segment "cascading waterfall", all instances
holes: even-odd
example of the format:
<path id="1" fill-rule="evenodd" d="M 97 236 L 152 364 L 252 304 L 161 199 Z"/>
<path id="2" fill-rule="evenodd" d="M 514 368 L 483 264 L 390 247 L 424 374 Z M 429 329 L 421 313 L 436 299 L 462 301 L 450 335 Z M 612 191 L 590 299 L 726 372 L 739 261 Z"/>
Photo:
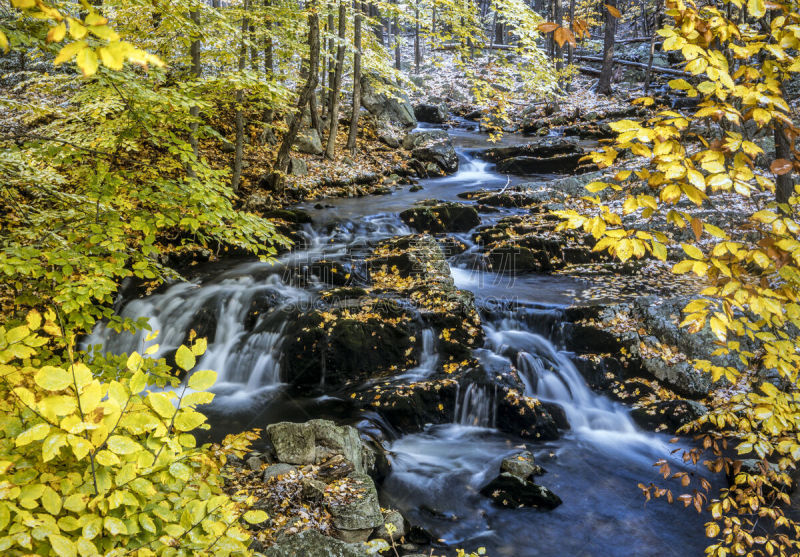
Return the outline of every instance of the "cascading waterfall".
<path id="1" fill-rule="evenodd" d="M 496 424 L 496 413 L 497 409 L 496 398 L 496 388 L 472 383 L 466 386 L 462 395 L 460 385 L 456 394 L 455 423 L 462 425 L 486 428 L 494 428 Z"/>

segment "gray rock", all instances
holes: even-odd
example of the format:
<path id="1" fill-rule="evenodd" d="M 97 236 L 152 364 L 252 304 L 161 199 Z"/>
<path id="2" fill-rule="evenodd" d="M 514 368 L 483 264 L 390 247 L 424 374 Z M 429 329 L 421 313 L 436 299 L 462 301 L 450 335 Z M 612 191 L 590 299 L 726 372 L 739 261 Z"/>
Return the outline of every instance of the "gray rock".
<path id="1" fill-rule="evenodd" d="M 379 120 L 395 123 L 406 128 L 416 127 L 417 121 L 414 112 L 405 95 L 400 92 L 393 86 L 378 76 L 366 75 L 362 77 L 362 105 Z"/>
<path id="2" fill-rule="evenodd" d="M 276 544 L 266 549 L 263 553 L 268 557 L 367 557 L 371 556 L 363 545 L 351 544 L 326 536 L 315 530 L 306 530 L 297 534 L 279 536 Z"/>
<path id="3" fill-rule="evenodd" d="M 305 478 L 301 481 L 303 496 L 307 499 L 315 501 L 321 501 L 325 494 L 326 485 L 324 482 L 310 478 Z"/>
<path id="4" fill-rule="evenodd" d="M 449 134 L 442 130 L 425 130 L 412 132 L 405 136 L 402 143 L 403 148 L 411 151 L 413 158 L 423 163 L 434 163 L 443 173 L 452 173 L 458 170 L 458 157 Z"/>
<path id="5" fill-rule="evenodd" d="M 501 472 L 506 472 L 524 481 L 535 475 L 539 475 L 543 473 L 542 468 L 534 463 L 534 457 L 528 450 L 503 459 L 501 466 Z"/>
<path id="6" fill-rule="evenodd" d="M 260 471 L 263 461 L 258 457 L 254 456 L 247 459 L 246 463 L 249 469 L 253 471 Z"/>
<path id="7" fill-rule="evenodd" d="M 328 420 L 315 419 L 306 423 L 314 431 L 315 441 L 315 462 L 319 463 L 333 455 L 339 454 L 352 464 L 355 472 L 361 474 L 365 473 L 370 466 L 369 458 L 372 453 L 365 450 L 357 430 L 350 426 L 339 426 Z"/>
<path id="8" fill-rule="evenodd" d="M 336 537 L 341 540 L 348 543 L 355 543 L 366 542 L 372 534 L 374 528 L 367 528 L 365 529 L 344 530 L 338 529 L 335 532 Z"/>
<path id="9" fill-rule="evenodd" d="M 267 425 L 267 433 L 275 449 L 279 461 L 292 464 L 313 464 L 315 460 L 315 444 L 314 429 L 304 424 L 285 422 Z"/>
<path id="10" fill-rule="evenodd" d="M 391 510 L 384 515 L 383 523 L 375 532 L 375 537 L 391 542 L 392 540 L 397 541 L 407 535 L 409 528 L 409 524 L 400 512 L 396 510 Z M 386 526 L 391 524 L 394 528 L 394 533 L 390 534 Z"/>
<path id="11" fill-rule="evenodd" d="M 400 145 L 400 140 L 395 134 L 390 131 L 386 130 L 382 130 L 378 132 L 378 139 L 387 146 L 391 148 L 398 148 Z"/>
<path id="12" fill-rule="evenodd" d="M 356 530 L 373 529 L 383 525 L 383 518 L 378 501 L 377 491 L 371 478 L 365 474 L 353 473 L 350 477 L 351 481 L 359 487 L 364 489 L 363 496 L 349 500 L 343 503 L 331 502 L 327 504 L 327 508 L 332 517 L 333 524 L 339 530 Z"/>
<path id="13" fill-rule="evenodd" d="M 315 155 L 321 155 L 324 151 L 319 133 L 313 128 L 299 132 L 295 143 L 295 147 L 298 152 Z"/>
<path id="14" fill-rule="evenodd" d="M 296 467 L 283 463 L 277 463 L 279 464 L 274 464 L 266 468 L 263 475 L 263 481 L 266 482 L 273 478 L 277 478 L 278 476 L 282 476 L 296 470 Z"/>
<path id="15" fill-rule="evenodd" d="M 302 158 L 291 157 L 289 163 L 289 168 L 288 170 L 291 175 L 298 176 L 304 176 L 308 174 L 308 170 L 307 163 Z"/>

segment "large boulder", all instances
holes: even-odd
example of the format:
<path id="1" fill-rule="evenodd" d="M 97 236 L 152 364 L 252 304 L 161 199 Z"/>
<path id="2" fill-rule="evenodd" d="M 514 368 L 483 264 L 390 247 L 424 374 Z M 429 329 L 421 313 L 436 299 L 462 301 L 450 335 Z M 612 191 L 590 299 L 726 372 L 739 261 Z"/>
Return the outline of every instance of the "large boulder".
<path id="1" fill-rule="evenodd" d="M 357 300 L 345 300 L 301 314 L 287 329 L 283 349 L 282 367 L 286 380 L 296 386 L 337 386 L 387 374 L 393 370 L 405 368 L 407 362 L 413 362 L 418 343 L 410 340 L 415 334 L 414 316 L 395 301 L 388 299 L 367 297 Z"/>
<path id="2" fill-rule="evenodd" d="M 321 155 L 324 151 L 319 134 L 315 128 L 310 128 L 299 133 L 295 142 L 295 148 L 302 153 L 316 155 Z"/>
<path id="3" fill-rule="evenodd" d="M 296 534 L 279 536 L 275 545 L 265 549 L 263 553 L 268 557 L 370 557 L 374 553 L 368 552 L 365 545 L 347 543 L 325 535 L 316 530 L 305 530 Z"/>
<path id="4" fill-rule="evenodd" d="M 440 233 L 451 232 L 466 232 L 479 225 L 480 221 L 477 211 L 474 207 L 453 202 L 439 203 L 434 202 L 408 209 L 400 213 L 400 218 L 410 226 L 420 232 Z"/>
<path id="5" fill-rule="evenodd" d="M 268 425 L 266 429 L 267 434 L 274 448 L 278 460 L 284 463 L 301 465 L 318 464 L 329 461 L 339 454 L 349 465 L 345 468 L 359 474 L 364 474 L 370 469 L 374 460 L 370 452 L 362 443 L 357 430 L 350 426 L 339 426 L 328 420 L 315 419 L 302 423 L 282 422 Z M 275 472 L 286 473 L 285 469 L 276 469 Z"/>
<path id="6" fill-rule="evenodd" d="M 338 536 L 349 541 L 366 541 L 374 529 L 384 525 L 384 520 L 378 500 L 377 490 L 371 478 L 365 474 L 352 473 L 349 477 L 355 493 L 339 494 L 332 494 L 326 493 L 326 508 L 331 515 L 333 524 L 336 528 Z"/>
<path id="7" fill-rule="evenodd" d="M 362 77 L 361 83 L 362 87 L 362 105 L 380 121 L 384 121 L 396 124 L 406 128 L 413 128 L 418 124 L 412 108 L 405 95 L 398 91 L 385 80 L 373 75 L 367 75 Z"/>
<path id="8" fill-rule="evenodd" d="M 447 106 L 442 103 L 438 104 L 430 103 L 421 103 L 414 106 L 414 111 L 417 121 L 438 124 L 446 123 L 448 116 L 448 111 Z"/>
<path id="9" fill-rule="evenodd" d="M 485 160 L 497 163 L 497 171 L 516 174 L 557 173 L 573 172 L 579 169 L 581 159 L 585 155 L 584 151 L 580 146 L 573 142 L 561 139 L 548 139 L 523 145 L 494 148 L 482 152 L 478 155 Z"/>
<path id="10" fill-rule="evenodd" d="M 449 174 L 458 171 L 458 156 L 454 148 L 451 138 L 448 133 L 442 130 L 425 130 L 408 133 L 403 139 L 402 145 L 404 149 L 411 151 L 412 157 L 419 162 L 433 164 L 444 174 Z"/>

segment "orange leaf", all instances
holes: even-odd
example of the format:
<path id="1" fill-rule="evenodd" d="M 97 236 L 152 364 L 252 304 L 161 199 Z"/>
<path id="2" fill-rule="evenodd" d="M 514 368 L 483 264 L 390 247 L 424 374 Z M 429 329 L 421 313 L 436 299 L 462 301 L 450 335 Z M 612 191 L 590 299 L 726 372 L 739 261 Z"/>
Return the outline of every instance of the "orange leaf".
<path id="1" fill-rule="evenodd" d="M 543 33 L 548 33 L 553 31 L 561 27 L 557 24 L 552 22 L 545 22 L 538 25 L 538 30 Z"/>
<path id="2" fill-rule="evenodd" d="M 604 4 L 605 7 L 611 15 L 615 18 L 619 18 L 621 17 L 621 13 L 616 7 L 606 4 Z"/>
<path id="3" fill-rule="evenodd" d="M 791 172 L 793 167 L 791 161 L 784 159 L 778 159 L 773 161 L 770 168 L 773 173 L 778 176 L 787 174 Z"/>
<path id="4" fill-rule="evenodd" d="M 555 42 L 560 46 L 558 47 L 563 47 L 566 42 L 570 42 L 574 46 L 576 45 L 575 38 L 572 32 L 564 27 L 561 27 L 556 30 L 554 34 L 554 38 Z"/>
<path id="5" fill-rule="evenodd" d="M 695 217 L 691 222 L 691 227 L 697 240 L 698 242 L 701 238 L 703 230 L 703 226 L 702 221 Z"/>

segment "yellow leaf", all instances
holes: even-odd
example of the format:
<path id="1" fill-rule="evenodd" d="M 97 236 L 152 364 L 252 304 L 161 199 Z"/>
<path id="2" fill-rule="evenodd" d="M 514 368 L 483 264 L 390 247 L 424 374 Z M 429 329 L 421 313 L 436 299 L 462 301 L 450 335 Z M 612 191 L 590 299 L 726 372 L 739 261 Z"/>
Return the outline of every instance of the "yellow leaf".
<path id="1" fill-rule="evenodd" d="M 701 250 L 695 246 L 687 243 L 681 243 L 682 247 L 687 254 L 691 257 L 695 259 L 703 259 L 703 254 Z"/>
<path id="2" fill-rule="evenodd" d="M 66 26 L 64 22 L 61 23 L 53 27 L 48 31 L 46 39 L 47 42 L 59 42 L 63 40 L 66 34 Z"/>
<path id="3" fill-rule="evenodd" d="M 206 417 L 202 414 L 189 409 L 181 409 L 174 421 L 174 425 L 177 430 L 186 432 L 194 430 L 206 421 Z"/>
<path id="4" fill-rule="evenodd" d="M 66 62 L 72 59 L 76 54 L 87 46 L 87 43 L 84 39 L 83 41 L 79 41 L 68 44 L 61 48 L 53 63 L 56 65 Z"/>
<path id="5" fill-rule="evenodd" d="M 654 257 L 662 261 L 666 261 L 667 255 L 667 251 L 665 246 L 657 241 L 653 240 L 651 243 L 651 249 Z"/>
<path id="6" fill-rule="evenodd" d="M 127 535 L 128 531 L 126 526 L 123 521 L 119 519 L 114 517 L 106 516 L 103 523 L 104 527 L 108 532 L 114 536 L 121 535 Z"/>
<path id="7" fill-rule="evenodd" d="M 591 182 L 585 186 L 588 191 L 592 193 L 596 193 L 605 189 L 610 185 L 603 182 Z"/>
<path id="8" fill-rule="evenodd" d="M 35 380 L 38 386 L 46 390 L 53 391 L 60 391 L 66 389 L 71 383 L 71 378 L 68 372 L 64 369 L 51 366 L 44 366 L 35 374 Z"/>
<path id="9" fill-rule="evenodd" d="M 98 66 L 98 59 L 93 49 L 87 47 L 77 53 L 76 61 L 77 65 L 81 69 L 84 76 L 90 76 L 96 73 Z"/>
<path id="10" fill-rule="evenodd" d="M 188 382 L 188 388 L 198 391 L 204 391 L 211 387 L 215 382 L 217 378 L 217 372 L 210 370 L 198 370 L 191 375 Z"/>
<path id="11" fill-rule="evenodd" d="M 165 418 L 172 418 L 176 411 L 175 407 L 168 396 L 164 393 L 152 393 L 148 395 L 147 400 L 153 409 L 160 415 Z"/>
<path id="12" fill-rule="evenodd" d="M 50 534 L 48 537 L 51 547 L 58 557 L 77 557 L 77 550 L 73 542 L 66 537 L 56 534 Z"/>
<path id="13" fill-rule="evenodd" d="M 9 45 L 7 37 L 4 32 L 0 29 L 0 49 L 2 49 L 4 53 L 8 53 L 10 49 L 9 50 Z"/>
<path id="14" fill-rule="evenodd" d="M 186 371 L 190 370 L 195 366 L 196 362 L 195 356 L 190 349 L 183 345 L 181 345 L 178 349 L 175 355 L 175 361 L 178 366 L 182 369 Z"/>
<path id="15" fill-rule="evenodd" d="M 42 504 L 46 511 L 52 515 L 57 516 L 61 510 L 62 506 L 62 500 L 59 494 L 49 486 L 45 486 L 45 488 L 41 498 Z"/>
<path id="16" fill-rule="evenodd" d="M 120 435 L 114 435 L 109 438 L 107 442 L 108 448 L 113 452 L 119 455 L 127 455 L 142 450 L 142 446 L 138 443 L 127 437 Z"/>
<path id="17" fill-rule="evenodd" d="M 764 0 L 748 0 L 747 5 L 748 11 L 751 16 L 757 19 L 762 18 L 766 13 L 766 8 Z"/>
<path id="18" fill-rule="evenodd" d="M 259 524 L 267 520 L 268 516 L 267 513 L 261 510 L 251 510 L 244 513 L 243 517 L 245 521 L 251 524 Z"/>

